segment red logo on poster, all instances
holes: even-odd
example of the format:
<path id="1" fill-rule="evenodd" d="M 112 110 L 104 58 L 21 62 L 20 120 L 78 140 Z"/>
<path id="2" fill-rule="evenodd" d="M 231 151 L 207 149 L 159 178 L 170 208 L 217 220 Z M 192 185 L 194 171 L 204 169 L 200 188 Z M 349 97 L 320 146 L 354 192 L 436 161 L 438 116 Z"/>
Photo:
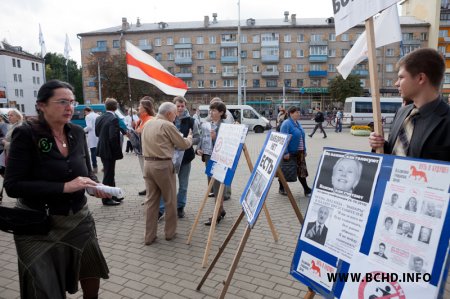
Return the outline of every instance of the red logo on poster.
<path id="1" fill-rule="evenodd" d="M 312 261 L 311 262 L 312 266 L 311 267 L 312 272 L 316 272 L 316 273 L 319 277 L 321 276 L 321 272 L 319 266 L 316 265 L 314 260 Z"/>
<path id="2" fill-rule="evenodd" d="M 410 166 L 411 173 L 409 177 L 413 176 L 414 180 L 419 180 L 419 181 L 423 179 L 424 182 L 427 182 L 427 177 L 425 172 L 424 171 L 416 170 L 418 169 L 414 166 Z"/>
<path id="3" fill-rule="evenodd" d="M 398 282 L 378 282 L 373 280 L 371 281 L 366 281 L 366 279 L 363 279 L 359 286 L 358 291 L 358 299 L 388 299 L 392 298 L 401 299 L 406 299 L 406 297 L 403 290 Z M 384 272 L 379 271 L 375 271 L 370 273 L 372 277 L 376 276 L 378 274 L 383 274 Z"/>

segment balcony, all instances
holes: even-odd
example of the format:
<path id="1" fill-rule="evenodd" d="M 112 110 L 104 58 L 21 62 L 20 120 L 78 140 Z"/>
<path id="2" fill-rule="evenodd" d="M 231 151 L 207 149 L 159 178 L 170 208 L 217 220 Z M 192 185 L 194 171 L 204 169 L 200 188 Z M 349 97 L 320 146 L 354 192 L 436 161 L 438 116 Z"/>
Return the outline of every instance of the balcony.
<path id="1" fill-rule="evenodd" d="M 192 49 L 192 43 L 179 43 L 174 45 L 174 49 Z"/>
<path id="2" fill-rule="evenodd" d="M 267 41 L 261 41 L 261 47 L 279 47 L 279 40 L 269 40 Z"/>
<path id="3" fill-rule="evenodd" d="M 96 53 L 107 52 L 108 50 L 109 49 L 105 46 L 101 47 L 99 47 L 91 48 L 91 53 Z"/>
<path id="4" fill-rule="evenodd" d="M 224 47 L 235 47 L 237 48 L 238 46 L 237 41 L 221 41 L 221 45 L 219 46 Z"/>
<path id="5" fill-rule="evenodd" d="M 309 71 L 309 77 L 327 77 L 327 71 L 323 70 L 319 70 L 321 71 Z"/>
<path id="6" fill-rule="evenodd" d="M 262 63 L 278 63 L 279 61 L 279 55 L 262 55 L 261 58 Z"/>
<path id="7" fill-rule="evenodd" d="M 192 58 L 190 57 L 185 58 L 187 57 L 183 58 L 175 58 L 175 64 L 178 65 L 191 65 L 192 63 Z"/>
<path id="8" fill-rule="evenodd" d="M 310 41 L 310 46 L 326 46 L 328 45 L 328 41 L 324 41 L 320 40 L 322 41 Z"/>
<path id="9" fill-rule="evenodd" d="M 368 77 L 369 75 L 369 71 L 367 70 L 353 70 L 351 73 L 351 74 L 360 76 L 361 77 Z"/>
<path id="10" fill-rule="evenodd" d="M 309 62 L 327 62 L 328 58 L 328 56 L 326 55 L 310 55 L 309 58 Z"/>
<path id="11" fill-rule="evenodd" d="M 221 63 L 227 64 L 231 64 L 239 62 L 238 61 L 238 57 L 236 56 L 222 56 L 221 59 Z"/>
<path id="12" fill-rule="evenodd" d="M 279 71 L 263 71 L 261 75 L 262 77 L 267 78 L 279 77 Z"/>
<path id="13" fill-rule="evenodd" d="M 175 76 L 181 79 L 192 79 L 193 76 L 191 72 L 187 72 L 189 73 L 176 73 Z"/>
<path id="14" fill-rule="evenodd" d="M 421 45 L 422 41 L 421 43 L 421 40 L 415 39 L 411 39 L 409 40 L 404 40 L 402 41 L 403 45 Z"/>
<path id="15" fill-rule="evenodd" d="M 152 45 L 138 45 L 138 48 L 143 51 L 152 52 L 153 50 Z"/>
<path id="16" fill-rule="evenodd" d="M 222 72 L 221 76 L 223 77 L 221 78 L 237 78 L 237 73 L 236 71 L 233 71 L 229 72 Z"/>

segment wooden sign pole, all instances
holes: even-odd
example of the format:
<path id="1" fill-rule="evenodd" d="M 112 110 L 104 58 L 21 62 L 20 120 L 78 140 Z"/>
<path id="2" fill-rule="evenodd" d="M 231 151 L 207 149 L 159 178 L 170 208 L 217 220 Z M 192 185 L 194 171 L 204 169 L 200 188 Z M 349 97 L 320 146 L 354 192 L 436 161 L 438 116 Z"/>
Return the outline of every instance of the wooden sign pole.
<path id="1" fill-rule="evenodd" d="M 381 112 L 380 103 L 380 97 L 378 75 L 377 67 L 376 52 L 373 16 L 365 21 L 366 34 L 367 40 L 368 57 L 369 67 L 369 74 L 371 90 L 372 102 L 374 125 L 374 132 L 382 136 L 384 135 L 382 124 Z M 383 153 L 383 148 L 378 148 L 376 152 L 379 153 Z"/>

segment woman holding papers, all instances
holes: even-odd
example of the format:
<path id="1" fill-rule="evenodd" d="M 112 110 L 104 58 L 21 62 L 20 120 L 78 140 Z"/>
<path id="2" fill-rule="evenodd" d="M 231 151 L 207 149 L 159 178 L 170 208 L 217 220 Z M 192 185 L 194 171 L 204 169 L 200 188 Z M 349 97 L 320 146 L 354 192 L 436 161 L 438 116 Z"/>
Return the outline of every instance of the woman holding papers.
<path id="1" fill-rule="evenodd" d="M 308 185 L 306 179 L 308 173 L 306 163 L 306 148 L 305 133 L 299 121 L 301 115 L 300 111 L 297 107 L 293 106 L 288 109 L 288 119 L 281 124 L 280 132 L 291 135 L 291 138 L 285 153 L 284 152 L 283 160 L 295 159 L 297 163 L 297 175 L 299 180 L 303 187 L 305 196 L 310 196 L 312 190 Z M 287 195 L 286 191 L 279 180 L 279 193 L 283 195 Z"/>
<path id="2" fill-rule="evenodd" d="M 96 189 L 96 177 L 92 173 L 89 154 L 84 131 L 81 127 L 69 123 L 74 111 L 75 102 L 73 88 L 70 84 L 53 79 L 44 84 L 39 90 L 37 97 L 38 118 L 17 127 L 13 132 L 4 185 L 8 195 L 17 199 L 17 208 L 45 211 L 49 214 L 52 224 L 50 232 L 46 235 L 14 235 L 18 255 L 21 298 L 66 298 L 66 292 L 73 293 L 78 292 L 78 281 L 80 281 L 84 298 L 98 298 L 99 278 L 108 278 L 108 267 L 99 246 L 96 234 L 94 220 L 86 204 L 85 188 L 93 188 L 95 196 L 101 199 L 112 196 Z"/>
<path id="3" fill-rule="evenodd" d="M 200 141 L 196 150 L 196 154 L 202 157 L 202 161 L 204 161 L 206 165 L 211 157 L 212 151 L 214 147 L 217 135 L 221 124 L 226 117 L 226 107 L 224 103 L 220 102 L 213 102 L 210 106 L 210 122 L 204 122 L 201 127 L 202 134 L 201 135 Z M 217 220 L 218 224 L 224 216 L 225 218 L 226 213 L 223 207 L 223 197 L 220 199 L 221 203 L 219 218 L 218 216 Z M 220 186 L 220 182 L 216 180 L 213 185 L 213 192 L 217 201 L 218 191 Z M 211 225 L 212 218 L 209 218 L 208 222 L 203 223 L 207 226 Z M 208 176 L 208 183 L 210 179 Z"/>

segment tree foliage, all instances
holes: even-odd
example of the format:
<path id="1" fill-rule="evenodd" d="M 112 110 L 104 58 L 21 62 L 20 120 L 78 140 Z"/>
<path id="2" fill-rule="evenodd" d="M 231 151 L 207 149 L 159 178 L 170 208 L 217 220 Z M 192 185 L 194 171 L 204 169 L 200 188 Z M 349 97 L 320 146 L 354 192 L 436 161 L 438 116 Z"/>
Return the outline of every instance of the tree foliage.
<path id="1" fill-rule="evenodd" d="M 346 98 L 348 97 L 361 96 L 363 92 L 363 88 L 361 87 L 360 80 L 359 76 L 355 75 L 349 75 L 345 81 L 341 75 L 340 75 L 332 79 L 329 85 L 329 89 L 331 98 L 344 103 Z"/>
<path id="2" fill-rule="evenodd" d="M 168 97 L 160 92 L 157 88 L 150 84 L 139 80 L 130 79 L 131 99 L 132 103 L 130 103 L 126 60 L 124 55 L 116 55 L 108 56 L 98 53 L 91 56 L 86 66 L 88 71 L 94 78 L 97 88 L 98 86 L 98 67 L 100 64 L 100 70 L 102 90 L 102 100 L 104 100 L 108 97 L 112 97 L 118 100 L 121 106 L 131 106 L 133 103 L 135 107 L 141 97 L 148 95 L 155 99 L 156 102 L 173 99 L 172 97 Z"/>
<path id="3" fill-rule="evenodd" d="M 83 103 L 82 79 L 81 70 L 78 66 L 76 61 L 69 59 L 66 66 L 66 60 L 62 54 L 52 53 L 47 53 L 44 58 L 46 66 L 45 64 L 46 81 L 56 79 L 68 82 L 74 86 L 75 90 L 75 98 L 81 103 Z"/>

